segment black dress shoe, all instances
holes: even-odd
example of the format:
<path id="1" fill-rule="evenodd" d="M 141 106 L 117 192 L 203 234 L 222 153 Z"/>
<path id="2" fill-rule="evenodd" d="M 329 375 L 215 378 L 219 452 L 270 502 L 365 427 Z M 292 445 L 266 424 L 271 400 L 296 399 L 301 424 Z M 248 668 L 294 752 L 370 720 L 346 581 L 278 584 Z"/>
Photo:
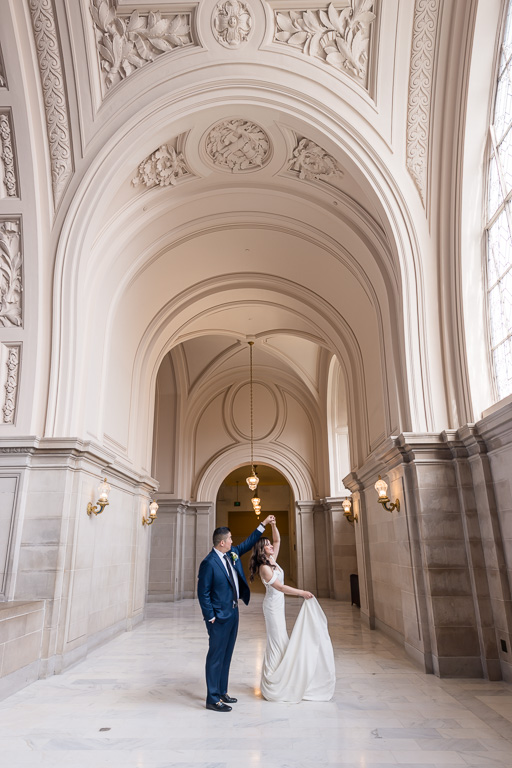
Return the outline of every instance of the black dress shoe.
<path id="1" fill-rule="evenodd" d="M 227 694 L 221 696 L 221 701 L 225 703 L 230 704 L 237 703 L 237 699 L 233 697 L 231 697 Z"/>
<path id="2" fill-rule="evenodd" d="M 213 704 L 207 703 L 206 704 L 206 708 L 212 710 L 212 711 L 223 712 L 228 712 L 232 710 L 232 707 L 226 705 L 223 701 L 219 701 Z"/>

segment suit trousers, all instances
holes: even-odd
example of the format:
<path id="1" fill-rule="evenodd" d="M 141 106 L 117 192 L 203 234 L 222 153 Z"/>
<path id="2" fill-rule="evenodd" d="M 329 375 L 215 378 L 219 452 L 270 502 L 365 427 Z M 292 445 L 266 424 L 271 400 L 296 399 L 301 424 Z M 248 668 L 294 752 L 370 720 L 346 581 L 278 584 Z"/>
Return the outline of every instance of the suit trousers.
<path id="1" fill-rule="evenodd" d="M 215 622 L 206 622 L 209 639 L 209 648 L 206 660 L 206 667 L 207 703 L 214 704 L 219 701 L 221 696 L 227 694 L 230 664 L 238 631 L 239 619 L 238 607 L 235 607 L 230 618 L 223 620 L 216 618 Z"/>

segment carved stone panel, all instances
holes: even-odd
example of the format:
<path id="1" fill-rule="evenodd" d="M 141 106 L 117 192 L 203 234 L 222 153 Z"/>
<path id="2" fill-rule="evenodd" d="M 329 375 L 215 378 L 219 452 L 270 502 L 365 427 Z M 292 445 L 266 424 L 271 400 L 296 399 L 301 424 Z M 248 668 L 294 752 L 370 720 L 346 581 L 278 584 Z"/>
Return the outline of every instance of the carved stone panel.
<path id="1" fill-rule="evenodd" d="M 54 203 L 58 205 L 73 171 L 73 166 L 67 102 L 58 35 L 52 0 L 29 0 L 29 4 L 38 59 L 46 118 L 49 147 Z"/>
<path id="2" fill-rule="evenodd" d="M 336 69 L 347 74 L 364 86 L 367 86 L 369 45 L 372 26 L 376 17 L 373 8 L 375 0 L 343 0 L 339 2 L 331 3 L 323 10 L 295 10 L 275 12 L 274 41 L 291 47 L 309 56 L 319 58 Z"/>
<path id="3" fill-rule="evenodd" d="M 20 229 L 20 223 L 16 220 L 0 220 L 0 327 L 22 326 L 22 261 Z"/>
<path id="4" fill-rule="evenodd" d="M 21 352 L 21 346 L 17 344 L 2 344 L 0 350 L 0 402 L 3 402 L 1 422 L 5 424 L 13 424 L 15 419 Z"/>
<path id="5" fill-rule="evenodd" d="M 212 28 L 215 39 L 222 45 L 228 48 L 237 48 L 243 43 L 247 41 L 252 25 L 252 17 L 248 6 L 244 3 L 237 0 L 228 0 L 225 2 L 219 2 L 215 7 L 212 18 Z"/>
<path id="6" fill-rule="evenodd" d="M 136 176 L 131 180 L 134 186 L 141 184 L 149 188 L 156 186 L 166 187 L 170 185 L 174 186 L 180 178 L 191 175 L 183 153 L 170 144 L 164 144 L 139 164 Z"/>
<path id="7" fill-rule="evenodd" d="M 240 118 L 232 118 L 221 121 L 211 128 L 206 136 L 205 145 L 207 157 L 216 168 L 235 173 L 249 172 L 262 167 L 269 160 L 271 153 L 271 142 L 265 130 L 253 122 Z"/>
<path id="8" fill-rule="evenodd" d="M 341 179 L 344 175 L 343 170 L 335 158 L 324 150 L 314 142 L 306 138 L 300 138 L 293 152 L 293 156 L 288 170 L 297 171 L 300 179 L 313 180 L 331 180 L 335 178 Z"/>
<path id="9" fill-rule="evenodd" d="M 109 89 L 128 77 L 138 69 L 155 60 L 158 56 L 192 44 L 191 25 L 191 13 L 166 14 L 159 11 L 141 12 L 134 9 L 131 14 L 122 14 L 118 12 L 117 0 L 90 0 L 90 11 L 95 29 L 97 49 L 105 87 Z"/>
<path id="10" fill-rule="evenodd" d="M 9 113 L 0 113 L 0 199 L 4 197 L 14 197 L 18 196 L 13 144 L 13 135 L 11 121 Z"/>
<path id="11" fill-rule="evenodd" d="M 407 124 L 407 166 L 423 201 L 425 202 L 427 183 L 429 132 L 435 46 L 439 14 L 440 0 L 416 0 L 414 17 L 409 84 Z"/>

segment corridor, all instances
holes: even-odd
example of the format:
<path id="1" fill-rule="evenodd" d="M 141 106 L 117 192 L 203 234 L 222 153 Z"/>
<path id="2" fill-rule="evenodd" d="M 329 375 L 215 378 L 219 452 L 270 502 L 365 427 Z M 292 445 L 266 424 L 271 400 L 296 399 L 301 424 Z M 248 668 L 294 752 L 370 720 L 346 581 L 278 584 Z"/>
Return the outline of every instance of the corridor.
<path id="1" fill-rule="evenodd" d="M 360 625 L 358 610 L 346 604 L 322 599 L 333 641 L 337 671 L 336 695 L 330 703 L 272 704 L 257 697 L 258 677 L 265 641 L 260 595 L 255 594 L 249 607 L 242 606 L 241 627 L 232 668 L 230 693 L 240 700 L 229 715 L 221 716 L 204 709 L 204 664 L 206 636 L 197 601 L 148 605 L 146 622 L 89 654 L 88 659 L 61 675 L 39 681 L 0 703 L 0 752 L 3 765 L 15 768 L 38 766 L 61 768 L 239 768 L 318 768 L 324 765 L 348 768 L 477 766 L 512 766 L 512 685 L 476 680 L 442 680 L 420 673 L 396 644 L 380 632 L 373 632 Z M 286 605 L 291 626 L 301 604 L 290 598 Z"/>

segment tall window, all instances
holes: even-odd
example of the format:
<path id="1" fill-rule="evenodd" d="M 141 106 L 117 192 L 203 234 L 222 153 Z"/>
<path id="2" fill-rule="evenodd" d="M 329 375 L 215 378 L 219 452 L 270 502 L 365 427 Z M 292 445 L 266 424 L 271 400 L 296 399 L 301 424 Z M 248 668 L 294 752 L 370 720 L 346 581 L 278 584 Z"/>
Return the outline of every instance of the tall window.
<path id="1" fill-rule="evenodd" d="M 489 174 L 487 210 L 488 266 L 487 275 L 491 346 L 496 386 L 499 399 L 512 393 L 512 185 L 512 0 L 508 8 L 500 59 L 494 116 L 490 131 L 492 149 Z"/>

